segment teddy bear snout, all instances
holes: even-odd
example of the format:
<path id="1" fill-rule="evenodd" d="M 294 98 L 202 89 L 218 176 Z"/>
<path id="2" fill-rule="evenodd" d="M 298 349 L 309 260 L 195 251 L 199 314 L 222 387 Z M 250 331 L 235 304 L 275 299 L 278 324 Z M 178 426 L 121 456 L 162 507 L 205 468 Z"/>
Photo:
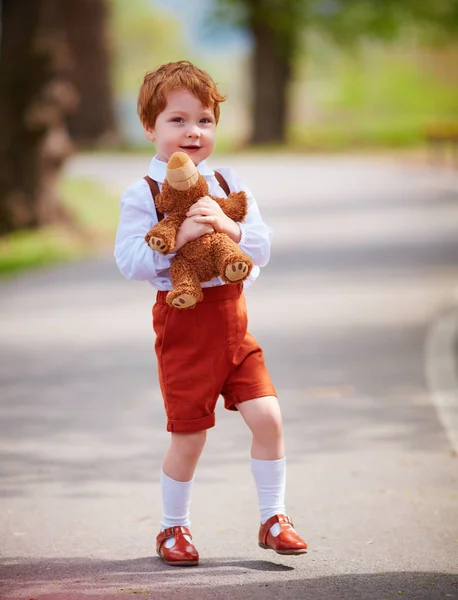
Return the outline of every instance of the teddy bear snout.
<path id="1" fill-rule="evenodd" d="M 196 184 L 199 175 L 196 167 L 187 154 L 180 152 L 175 152 L 170 158 L 167 165 L 167 181 L 173 188 L 179 191 L 186 191 Z"/>
<path id="2" fill-rule="evenodd" d="M 169 169 L 175 169 L 179 168 L 183 166 L 188 162 L 191 161 L 189 157 L 186 153 L 182 152 L 176 152 L 171 155 L 171 156 L 168 162 L 167 167 Z"/>

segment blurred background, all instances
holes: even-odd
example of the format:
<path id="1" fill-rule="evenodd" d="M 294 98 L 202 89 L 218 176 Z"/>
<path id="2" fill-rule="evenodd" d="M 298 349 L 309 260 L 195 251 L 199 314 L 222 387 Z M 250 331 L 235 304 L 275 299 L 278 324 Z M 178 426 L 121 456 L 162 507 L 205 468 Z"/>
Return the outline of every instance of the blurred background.
<path id="1" fill-rule="evenodd" d="M 0 511 L 0 582 L 9 586 L 11 600 L 76 600 L 84 597 L 120 600 L 130 593 L 171 600 L 302 598 L 326 600 L 412 597 L 433 600 L 457 596 L 458 521 L 458 0 L 1 0 L 0 101 Z M 253 192 L 266 223 L 274 229 L 272 258 L 258 282 L 247 291 L 251 331 L 259 341 L 281 401 L 288 449 L 288 509 L 311 548 L 306 561 L 273 563 L 255 544 L 258 516 L 248 459 L 249 433 L 241 419 L 218 404 L 216 425 L 200 463 L 193 507 L 193 530 L 203 561 L 197 577 L 189 571 L 174 580 L 151 555 L 160 513 L 159 469 L 168 440 L 152 345 L 151 308 L 154 291 L 147 283 L 124 281 L 115 264 L 113 250 L 122 190 L 145 175 L 155 148 L 145 141 L 136 113 L 137 92 L 145 74 L 164 62 L 187 58 L 209 72 L 229 98 L 222 107 L 214 166 L 231 165 Z"/>
<path id="2" fill-rule="evenodd" d="M 458 0 L 383 0 L 175 0 L 80 0 L 68 4 L 54 0 L 1 0 L 0 115 L 0 273 L 8 273 L 24 267 L 77 257 L 113 241 L 118 207 L 109 191 L 91 180 L 66 176 L 65 162 L 77 152 L 153 153 L 144 138 L 136 113 L 137 92 L 145 73 L 164 62 L 187 58 L 210 72 L 228 98 L 223 108 L 217 152 L 268 151 L 307 153 L 351 152 L 408 154 L 416 159 L 440 161 L 452 165 L 458 154 Z"/>

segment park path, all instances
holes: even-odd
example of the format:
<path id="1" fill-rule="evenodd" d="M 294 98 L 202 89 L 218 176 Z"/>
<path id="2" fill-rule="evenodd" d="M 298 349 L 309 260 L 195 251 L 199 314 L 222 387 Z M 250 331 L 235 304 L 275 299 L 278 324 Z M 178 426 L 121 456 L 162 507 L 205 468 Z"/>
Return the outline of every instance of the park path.
<path id="1" fill-rule="evenodd" d="M 272 260 L 254 287 L 247 291 L 251 329 L 262 345 L 282 402 L 287 443 L 288 510 L 311 546 L 307 557 L 281 557 L 257 548 L 257 503 L 249 469 L 249 435 L 238 416 L 217 408 L 217 426 L 212 430 L 196 478 L 192 516 L 194 538 L 203 560 L 197 569 L 166 568 L 154 555 L 153 541 L 160 515 L 158 473 L 167 437 L 156 376 L 149 316 L 154 291 L 147 284 L 122 280 L 110 256 L 21 276 L 0 283 L 1 466 L 0 510 L 1 550 L 0 598 L 15 600 L 119 599 L 131 595 L 163 600 L 310 598 L 319 599 L 458 598 L 458 459 L 454 456 L 456 393 L 454 351 L 456 326 L 455 295 L 458 278 L 458 173 L 403 164 L 387 159 L 256 155 L 228 158 L 255 192 L 264 218 L 275 230 Z M 69 164 L 68 174 L 98 179 L 117 193 L 148 169 L 145 156 L 80 155 Z"/>

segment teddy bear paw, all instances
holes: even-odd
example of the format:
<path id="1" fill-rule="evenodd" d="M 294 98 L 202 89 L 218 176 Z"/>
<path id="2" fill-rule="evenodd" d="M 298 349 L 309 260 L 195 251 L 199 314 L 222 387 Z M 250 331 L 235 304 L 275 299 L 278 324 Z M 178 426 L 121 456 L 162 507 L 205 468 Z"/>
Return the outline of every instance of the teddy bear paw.
<path id="1" fill-rule="evenodd" d="M 183 293 L 175 297 L 167 298 L 167 302 L 171 305 L 177 308 L 182 309 L 189 308 L 193 308 L 197 301 L 195 297 L 187 293 Z"/>
<path id="2" fill-rule="evenodd" d="M 149 239 L 148 243 L 151 248 L 152 249 L 164 254 L 165 254 L 167 250 L 167 246 L 165 242 L 162 238 L 151 236 Z"/>
<path id="3" fill-rule="evenodd" d="M 232 282 L 236 282 L 241 280 L 245 278 L 248 274 L 249 269 L 249 265 L 242 261 L 238 261 L 228 265 L 225 270 L 225 275 L 227 279 Z"/>

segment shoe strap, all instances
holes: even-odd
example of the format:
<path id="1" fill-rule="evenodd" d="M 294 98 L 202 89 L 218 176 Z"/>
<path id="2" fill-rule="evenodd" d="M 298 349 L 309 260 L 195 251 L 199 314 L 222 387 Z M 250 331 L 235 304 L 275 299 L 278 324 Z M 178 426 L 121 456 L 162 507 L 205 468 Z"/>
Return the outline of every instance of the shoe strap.
<path id="1" fill-rule="evenodd" d="M 188 527 L 182 526 L 175 526 L 164 529 L 157 537 L 157 543 L 160 548 L 167 538 L 168 539 L 174 537 L 188 535 L 192 540 L 192 536 Z"/>
<path id="2" fill-rule="evenodd" d="M 286 515 L 282 514 L 276 514 L 271 517 L 263 524 L 261 528 L 262 534 L 261 533 L 262 539 L 262 543 L 266 544 L 267 537 L 269 533 L 271 528 L 275 524 L 279 522 L 280 526 L 287 525 L 294 527 L 292 519 Z"/>

